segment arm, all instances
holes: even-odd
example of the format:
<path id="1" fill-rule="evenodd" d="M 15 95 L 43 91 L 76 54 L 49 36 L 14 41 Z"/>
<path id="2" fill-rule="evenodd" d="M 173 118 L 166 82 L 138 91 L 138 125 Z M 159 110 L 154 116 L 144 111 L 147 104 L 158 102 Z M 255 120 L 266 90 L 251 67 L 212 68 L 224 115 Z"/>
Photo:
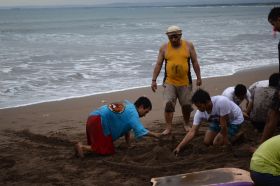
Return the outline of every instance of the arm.
<path id="1" fill-rule="evenodd" d="M 128 146 L 130 146 L 130 132 L 127 132 L 125 135 L 125 140 Z"/>
<path id="2" fill-rule="evenodd" d="M 161 70 L 163 64 L 164 58 L 164 56 L 166 44 L 164 45 L 160 48 L 157 60 L 157 62 L 154 69 L 153 74 L 151 87 L 153 92 L 155 92 L 157 88 L 157 85 L 156 80 Z"/>
<path id="3" fill-rule="evenodd" d="M 220 124 L 221 130 L 217 136 L 215 137 L 214 144 L 221 145 L 226 145 L 230 142 L 228 142 L 227 129 L 227 122 L 229 119 L 228 113 L 227 115 L 221 116 L 220 119 Z M 220 135 L 222 136 L 223 140 L 221 141 L 219 141 L 219 137 Z"/>
<path id="4" fill-rule="evenodd" d="M 246 111 L 244 112 L 248 115 L 246 116 L 249 116 L 253 106 L 253 100 L 252 95 L 249 90 L 247 90 L 246 97 L 245 98 L 247 102 L 246 107 Z"/>
<path id="5" fill-rule="evenodd" d="M 271 109 L 269 109 L 267 119 L 263 133 L 260 140 L 260 143 L 262 143 L 271 137 L 272 137 L 273 134 L 276 129 L 279 119 L 280 115 L 279 117 L 279 111 Z"/>
<path id="6" fill-rule="evenodd" d="M 243 113 L 244 117 L 246 118 L 250 118 L 250 114 L 252 110 L 253 106 L 253 102 L 251 102 L 253 101 L 249 102 L 247 107 L 245 113 Z"/>
<path id="7" fill-rule="evenodd" d="M 189 42 L 190 54 L 191 60 L 194 70 L 196 74 L 197 80 L 196 82 L 197 86 L 200 86 L 202 83 L 200 71 L 200 66 L 197 59 L 197 55 L 193 44 L 192 42 Z"/>
<path id="8" fill-rule="evenodd" d="M 177 146 L 174 150 L 173 153 L 174 151 L 175 155 L 178 155 L 183 148 L 195 137 L 198 132 L 199 128 L 199 125 L 192 125 L 192 127 L 188 133 L 187 133 L 183 139 Z"/>

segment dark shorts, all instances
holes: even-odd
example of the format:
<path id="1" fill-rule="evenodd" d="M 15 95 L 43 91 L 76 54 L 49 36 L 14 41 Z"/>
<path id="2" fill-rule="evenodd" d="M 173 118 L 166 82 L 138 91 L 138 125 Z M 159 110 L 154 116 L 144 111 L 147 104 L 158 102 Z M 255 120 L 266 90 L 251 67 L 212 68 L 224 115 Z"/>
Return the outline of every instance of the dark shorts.
<path id="1" fill-rule="evenodd" d="M 101 117 L 99 116 L 90 116 L 87 121 L 86 128 L 87 139 L 88 145 L 90 145 L 93 151 L 98 154 L 105 155 L 110 155 L 115 153 L 112 137 L 111 135 L 107 136 L 104 135 L 102 126 L 101 121 Z"/>
<path id="2" fill-rule="evenodd" d="M 280 186 L 280 176 L 274 176 L 270 174 L 264 173 L 259 173 L 251 170 L 250 174 L 252 179 L 254 182 L 255 186 Z"/>
<path id="3" fill-rule="evenodd" d="M 228 124 L 228 128 L 227 126 L 228 132 L 228 137 L 231 138 L 235 136 L 239 131 L 241 127 L 241 124 L 237 125 L 233 124 Z M 220 132 L 221 128 L 219 123 L 217 123 L 213 122 L 209 124 L 209 130 L 210 130 L 217 133 Z"/>

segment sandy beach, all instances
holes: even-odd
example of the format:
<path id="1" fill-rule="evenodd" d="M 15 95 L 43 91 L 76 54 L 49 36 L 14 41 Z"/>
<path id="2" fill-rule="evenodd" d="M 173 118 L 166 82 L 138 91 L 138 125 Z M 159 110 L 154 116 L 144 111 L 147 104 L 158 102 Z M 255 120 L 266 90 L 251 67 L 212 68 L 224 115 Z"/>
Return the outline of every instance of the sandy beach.
<path id="1" fill-rule="evenodd" d="M 180 107 L 176 108 L 172 135 L 167 136 L 160 140 L 147 137 L 140 141 L 133 141 L 132 148 L 126 149 L 123 138 L 115 142 L 117 153 L 113 156 L 103 156 L 91 155 L 82 160 L 74 157 L 74 142 L 79 141 L 86 142 L 85 123 L 89 112 L 102 105 L 114 101 L 126 99 L 133 101 L 140 96 L 144 95 L 150 98 L 153 104 L 153 110 L 142 120 L 145 127 L 153 131 L 160 132 L 164 130 L 164 124 L 162 94 L 161 88 L 154 94 L 149 87 L 72 99 L 38 104 L 27 106 L 0 110 L 0 175 L 1 185 L 119 185 L 150 185 L 150 178 L 155 177 L 172 175 L 223 167 L 233 167 L 248 170 L 251 155 L 241 150 L 245 144 L 254 144 L 260 135 L 253 130 L 248 120 L 246 124 L 246 132 L 244 138 L 229 149 L 214 147 L 207 147 L 203 145 L 204 132 L 207 128 L 202 126 L 199 135 L 188 145 L 183 153 L 177 157 L 173 155 L 172 151 L 185 134 L 183 127 Z M 206 89 L 212 96 L 220 94 L 227 87 L 241 83 L 247 86 L 256 81 L 268 79 L 270 75 L 278 70 L 278 66 L 271 66 L 243 71 L 230 76 L 203 79 L 201 88 Z"/>

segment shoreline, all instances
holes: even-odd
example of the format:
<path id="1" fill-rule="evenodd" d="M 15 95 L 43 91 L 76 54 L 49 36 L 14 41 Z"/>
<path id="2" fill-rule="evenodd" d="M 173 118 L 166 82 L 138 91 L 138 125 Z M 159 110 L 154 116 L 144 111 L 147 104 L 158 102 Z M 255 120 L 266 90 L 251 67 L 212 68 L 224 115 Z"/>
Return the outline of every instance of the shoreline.
<path id="1" fill-rule="evenodd" d="M 94 94 L 90 94 L 78 96 L 69 97 L 43 101 L 24 104 L 13 106 L 4 107 L 0 108 L 0 111 L 6 109 L 11 109 L 15 108 L 26 107 L 34 105 L 47 103 L 54 102 L 65 101 L 73 99 L 77 99 L 84 98 L 88 97 L 101 95 L 106 94 L 112 94 L 120 92 L 127 91 L 135 89 L 149 88 L 151 86 L 147 85 L 143 85 L 145 86 L 133 87 L 124 89 L 108 91 L 98 93 Z M 248 69 L 244 69 L 236 72 L 230 75 L 216 76 L 209 77 L 203 78 L 202 79 L 222 78 L 224 77 L 233 76 L 240 73 L 244 73 L 252 71 L 257 71 L 260 69 L 269 69 L 273 66 L 277 67 L 278 65 L 276 64 L 274 65 L 270 65 Z M 196 79 L 197 78 L 193 78 L 194 83 Z M 161 84 L 158 84 L 158 86 L 161 86 Z M 194 74 L 193 76 L 195 76 Z"/>

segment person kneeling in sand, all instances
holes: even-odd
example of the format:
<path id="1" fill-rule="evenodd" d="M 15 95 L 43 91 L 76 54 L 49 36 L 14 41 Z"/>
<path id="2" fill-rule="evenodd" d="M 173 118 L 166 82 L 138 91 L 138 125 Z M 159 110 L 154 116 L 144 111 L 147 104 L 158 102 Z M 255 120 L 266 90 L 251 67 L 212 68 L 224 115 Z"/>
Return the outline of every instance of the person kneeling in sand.
<path id="1" fill-rule="evenodd" d="M 206 121 L 209 123 L 209 127 L 205 134 L 204 141 L 205 145 L 225 145 L 229 144 L 229 140 L 233 140 L 236 136 L 239 131 L 244 120 L 244 118 L 240 107 L 226 97 L 224 96 L 216 96 L 210 97 L 209 93 L 199 88 L 192 97 L 192 102 L 198 109 L 195 114 L 192 127 L 188 133 L 186 134 L 184 138 L 175 149 L 173 152 L 177 155 L 195 136 L 198 132 L 200 124 L 204 121 Z"/>
<path id="2" fill-rule="evenodd" d="M 252 104 L 251 93 L 247 89 L 245 85 L 241 84 L 238 84 L 234 87 L 229 87 L 224 90 L 222 94 L 222 95 L 227 97 L 232 101 L 238 105 L 241 105 L 244 99 L 246 102 L 246 109 L 243 113 L 244 117 L 249 118 L 249 113 L 251 112 L 252 108 Z"/>
<path id="3" fill-rule="evenodd" d="M 80 141 L 75 145 L 76 155 L 80 157 L 84 157 L 84 153 L 94 153 L 102 155 L 111 155 L 115 153 L 113 141 L 114 141 L 123 136 L 125 136 L 126 143 L 129 145 L 130 143 L 130 131 L 133 130 L 135 138 L 138 140 L 139 139 L 146 135 L 158 138 L 162 135 L 161 134 L 152 132 L 144 128 L 140 120 L 140 117 L 144 117 L 152 108 L 151 101 L 146 97 L 139 97 L 134 104 L 126 100 L 122 102 L 112 103 L 108 105 L 104 105 L 92 112 L 90 114 L 87 121 L 86 127 L 87 141 L 88 145 L 83 145 Z"/>

